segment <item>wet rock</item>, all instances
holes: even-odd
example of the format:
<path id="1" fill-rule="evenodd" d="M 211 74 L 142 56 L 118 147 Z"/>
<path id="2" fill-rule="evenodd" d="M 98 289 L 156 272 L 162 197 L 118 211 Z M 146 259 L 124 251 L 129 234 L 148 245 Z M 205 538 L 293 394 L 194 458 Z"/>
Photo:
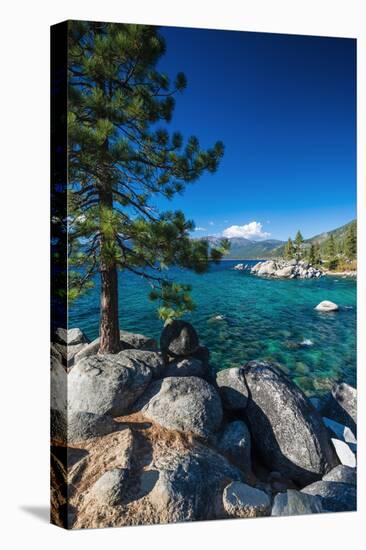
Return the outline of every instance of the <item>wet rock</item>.
<path id="1" fill-rule="evenodd" d="M 321 302 L 314 308 L 318 311 L 323 312 L 330 312 L 337 311 L 339 310 L 339 306 L 333 302 L 326 300 L 325 300 Z"/>

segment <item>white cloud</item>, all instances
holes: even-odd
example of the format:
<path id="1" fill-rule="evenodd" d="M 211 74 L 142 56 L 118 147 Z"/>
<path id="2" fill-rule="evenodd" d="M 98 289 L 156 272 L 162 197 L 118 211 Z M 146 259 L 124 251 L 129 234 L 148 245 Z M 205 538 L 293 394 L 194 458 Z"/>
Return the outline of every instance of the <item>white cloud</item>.
<path id="1" fill-rule="evenodd" d="M 227 228 L 223 232 L 223 236 L 228 238 L 239 237 L 243 237 L 248 239 L 257 240 L 268 238 L 271 234 L 262 230 L 263 225 L 259 222 L 253 221 L 252 222 L 240 226 L 238 225 L 233 225 Z"/>
<path id="2" fill-rule="evenodd" d="M 206 231 L 206 228 L 198 226 L 199 227 L 195 227 L 195 231 Z"/>
<path id="3" fill-rule="evenodd" d="M 210 226 L 214 226 L 216 224 L 212 221 L 210 221 L 209 224 Z"/>

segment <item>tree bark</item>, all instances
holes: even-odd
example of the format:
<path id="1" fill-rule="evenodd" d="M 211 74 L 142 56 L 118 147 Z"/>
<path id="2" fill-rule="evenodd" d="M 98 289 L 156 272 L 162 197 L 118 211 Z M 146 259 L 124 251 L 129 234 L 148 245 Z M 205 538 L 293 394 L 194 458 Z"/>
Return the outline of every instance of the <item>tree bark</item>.
<path id="1" fill-rule="evenodd" d="M 118 353 L 120 350 L 120 337 L 118 311 L 118 277 L 116 264 L 111 260 L 106 261 L 103 252 L 103 248 L 107 245 L 103 235 L 101 235 L 101 262 L 100 266 L 101 282 L 101 296 L 100 319 L 100 342 L 99 353 Z M 101 207 L 106 207 L 112 209 L 113 203 L 112 191 L 104 191 L 100 193 L 100 203 Z"/>
<path id="2" fill-rule="evenodd" d="M 99 353 L 118 353 L 120 350 L 120 338 L 118 312 L 118 280 L 117 269 L 115 265 L 101 267 L 101 303 L 100 326 L 100 342 Z"/>

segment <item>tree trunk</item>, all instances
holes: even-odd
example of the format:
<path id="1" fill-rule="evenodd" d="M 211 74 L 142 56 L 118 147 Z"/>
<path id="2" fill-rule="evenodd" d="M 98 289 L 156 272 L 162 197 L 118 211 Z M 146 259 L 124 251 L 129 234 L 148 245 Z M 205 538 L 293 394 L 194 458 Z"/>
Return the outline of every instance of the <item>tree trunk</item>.
<path id="1" fill-rule="evenodd" d="M 118 280 L 117 269 L 115 265 L 113 266 L 101 266 L 101 303 L 100 326 L 100 342 L 99 353 L 117 353 L 120 349 L 119 319 L 118 318 Z"/>
<path id="2" fill-rule="evenodd" d="M 118 353 L 120 350 L 120 340 L 118 310 L 118 277 L 116 264 L 110 259 L 106 260 L 103 253 L 103 249 L 107 243 L 101 234 L 101 260 L 100 264 L 101 282 L 101 298 L 100 321 L 100 342 L 99 353 Z M 100 194 L 100 206 L 112 209 L 113 205 L 113 199 L 112 192 L 103 190 Z"/>

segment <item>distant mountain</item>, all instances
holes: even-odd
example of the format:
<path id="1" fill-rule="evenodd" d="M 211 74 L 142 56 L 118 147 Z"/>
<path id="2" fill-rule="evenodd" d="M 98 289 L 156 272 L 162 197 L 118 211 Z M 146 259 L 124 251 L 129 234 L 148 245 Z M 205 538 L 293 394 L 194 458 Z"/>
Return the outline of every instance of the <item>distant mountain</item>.
<path id="1" fill-rule="evenodd" d="M 285 241 L 273 239 L 269 239 L 261 241 L 256 241 L 239 237 L 229 239 L 231 247 L 229 253 L 223 258 L 228 259 L 266 259 L 270 258 L 283 257 L 284 253 Z M 322 233 L 304 241 L 304 247 L 307 248 L 312 244 L 316 244 L 320 246 L 321 253 L 325 248 L 330 235 L 332 234 L 337 248 L 344 239 L 350 225 L 356 224 L 356 220 L 354 220 L 338 228 Z M 213 246 L 218 245 L 220 241 L 220 237 L 210 236 L 204 238 Z"/>
<path id="2" fill-rule="evenodd" d="M 231 247 L 229 253 L 223 258 L 228 259 L 264 259 L 268 257 L 273 250 L 284 244 L 282 240 L 271 239 L 260 241 L 256 241 L 244 238 L 237 237 L 229 239 Z M 220 242 L 220 238 L 214 237 L 205 237 L 213 247 Z"/>

